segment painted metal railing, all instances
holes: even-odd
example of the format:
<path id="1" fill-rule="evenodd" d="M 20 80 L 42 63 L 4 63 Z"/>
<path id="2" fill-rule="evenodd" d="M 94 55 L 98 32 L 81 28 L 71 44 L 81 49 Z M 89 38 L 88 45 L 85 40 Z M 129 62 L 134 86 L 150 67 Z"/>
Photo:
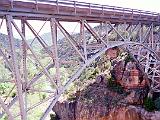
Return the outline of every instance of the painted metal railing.
<path id="1" fill-rule="evenodd" d="M 101 10 L 103 14 L 103 11 L 109 11 L 116 12 L 120 12 L 126 14 L 124 13 L 136 14 L 141 16 L 142 15 L 154 16 L 158 16 L 158 21 L 159 19 L 160 13 L 147 11 L 143 10 L 134 9 L 128 8 L 119 7 L 115 6 L 103 5 L 90 3 L 84 2 L 80 2 L 68 0 L 11 0 L 11 2 L 18 1 L 28 2 L 32 2 L 36 4 L 40 3 L 45 4 L 52 4 L 58 6 L 65 6 L 74 7 L 76 12 L 76 8 L 86 8 L 90 9 L 91 12 L 92 9 L 97 10 Z"/>

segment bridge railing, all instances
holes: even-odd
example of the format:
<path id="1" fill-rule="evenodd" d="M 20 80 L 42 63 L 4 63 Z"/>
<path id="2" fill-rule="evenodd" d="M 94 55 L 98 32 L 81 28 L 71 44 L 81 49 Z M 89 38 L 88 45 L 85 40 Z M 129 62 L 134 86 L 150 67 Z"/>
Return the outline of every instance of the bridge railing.
<path id="1" fill-rule="evenodd" d="M 156 12 L 152 12 L 143 10 L 133 9 L 120 7 L 105 5 L 96 4 L 84 2 L 80 2 L 68 0 L 11 0 L 12 2 L 17 1 L 32 2 L 34 2 L 36 4 L 40 3 L 47 4 L 53 4 L 59 6 L 67 6 L 74 7 L 76 12 L 76 8 L 87 8 L 91 11 L 92 9 L 101 10 L 103 14 L 103 11 L 107 11 L 118 12 L 125 13 L 136 14 L 142 16 L 140 15 L 154 16 L 158 16 L 158 20 L 159 18 L 159 16 L 160 14 Z"/>

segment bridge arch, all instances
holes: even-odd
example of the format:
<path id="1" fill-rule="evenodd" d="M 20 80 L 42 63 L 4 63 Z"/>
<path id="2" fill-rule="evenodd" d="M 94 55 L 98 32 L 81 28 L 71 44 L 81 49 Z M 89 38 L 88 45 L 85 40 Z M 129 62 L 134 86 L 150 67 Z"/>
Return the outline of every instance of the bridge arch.
<path id="1" fill-rule="evenodd" d="M 119 42 L 119 43 L 102 48 L 99 52 L 94 55 L 88 60 L 87 59 L 86 63 L 81 66 L 72 77 L 68 80 L 64 86 L 65 87 L 61 89 L 57 95 L 56 99 L 53 100 L 51 106 L 49 106 L 47 110 L 50 111 L 60 96 L 61 93 L 62 95 L 64 91 L 68 89 L 66 88 L 79 77 L 83 71 L 88 66 L 98 57 L 105 53 L 108 49 L 116 47 L 129 46 L 138 46 L 143 48 L 147 50 L 147 53 L 151 54 L 156 58 L 154 59 L 158 62 L 154 63 L 159 66 L 160 69 L 160 64 L 158 55 L 151 49 L 148 47 L 140 43 L 134 42 Z M 160 92 L 157 88 L 159 88 L 160 87 L 159 82 L 160 84 L 160 81 L 157 81 L 158 80 L 154 78 L 158 76 L 153 76 L 151 79 L 151 86 L 150 91 L 155 92 Z M 138 58 L 137 60 L 139 64 L 140 62 L 140 66 L 141 65 L 145 68 L 150 64 L 142 64 L 139 60 Z M 133 56 L 134 58 L 134 53 L 132 53 L 132 49 L 127 48 L 129 51 Z M 146 75 L 148 75 L 148 72 L 150 71 L 147 71 Z M 160 75 L 158 79 L 159 80 L 160 80 Z M 138 56 L 138 57 L 142 57 L 140 56 L 142 55 Z M 160 73 L 160 72 L 158 73 L 159 75 Z M 156 72 L 155 70 L 154 72 Z"/>

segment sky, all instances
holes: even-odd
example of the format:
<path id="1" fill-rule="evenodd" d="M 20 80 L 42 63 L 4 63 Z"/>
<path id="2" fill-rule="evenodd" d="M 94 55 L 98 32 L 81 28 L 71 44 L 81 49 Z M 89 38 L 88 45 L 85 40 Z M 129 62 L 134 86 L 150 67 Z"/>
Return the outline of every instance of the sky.
<path id="1" fill-rule="evenodd" d="M 160 0 L 77 0 L 75 1 L 83 2 L 94 3 L 104 5 L 118 6 L 120 7 L 131 8 L 136 9 L 149 11 L 156 12 L 160 13 Z M 77 23 L 62 23 L 62 24 L 70 33 L 74 32 L 78 32 L 79 26 L 77 26 Z M 40 28 L 43 24 L 45 22 L 30 21 L 30 24 L 34 27 L 37 32 L 38 32 Z M 50 32 L 50 29 L 47 29 L 50 27 L 50 23 L 48 23 L 50 22 L 46 23 L 44 27 L 40 33 L 39 34 L 41 35 L 45 33 Z M 5 22 L 4 22 L 1 29 L 0 30 L 1 33 L 5 33 L 5 34 L 7 33 L 6 30 Z M 34 37 L 31 32 L 28 32 L 26 35 L 28 38 L 29 39 Z M 18 38 L 21 37 L 17 34 L 19 33 L 14 32 L 14 37 Z M 20 25 L 20 21 L 16 21 L 17 25 L 21 26 Z M 1 18 L 0 20 L 1 22 Z M 71 26 L 73 27 L 70 27 Z"/>
<path id="2" fill-rule="evenodd" d="M 94 3 L 98 4 L 107 5 L 116 6 L 130 8 L 144 10 L 156 12 L 159 12 L 160 14 L 160 0 L 78 0 L 76 1 L 86 2 L 86 1 L 90 3 Z"/>

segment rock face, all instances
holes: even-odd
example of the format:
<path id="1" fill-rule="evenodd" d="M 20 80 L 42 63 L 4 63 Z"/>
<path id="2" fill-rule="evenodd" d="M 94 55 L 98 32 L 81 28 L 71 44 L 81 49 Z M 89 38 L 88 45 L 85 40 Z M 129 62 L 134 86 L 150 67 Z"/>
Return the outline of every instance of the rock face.
<path id="1" fill-rule="evenodd" d="M 101 120 L 160 120 L 160 112 L 148 112 L 145 110 L 139 107 L 131 106 L 126 106 L 128 107 L 123 107 L 115 109 L 114 109 L 109 113 L 110 114 L 102 118 L 104 119 Z"/>
<path id="2" fill-rule="evenodd" d="M 141 72 L 137 66 L 139 65 L 136 62 L 132 61 L 127 62 L 123 61 L 121 61 L 117 63 L 116 64 L 113 69 L 112 72 L 112 74 L 115 80 L 120 83 L 123 87 L 128 88 L 138 88 L 142 87 L 142 88 L 147 85 L 147 79 L 144 78 L 146 77 L 144 77 L 142 72 Z"/>
<path id="3" fill-rule="evenodd" d="M 140 100 L 144 98 L 141 97 L 136 97 L 138 93 L 137 93 L 138 91 L 140 96 L 143 93 L 145 97 L 146 96 L 146 92 L 144 88 L 141 92 L 141 89 L 131 90 L 128 92 L 123 91 L 123 89 L 121 93 L 116 92 L 109 87 L 108 84 L 110 83 L 103 82 L 103 81 L 99 83 L 94 83 L 90 85 L 85 89 L 81 92 L 80 96 L 76 98 L 76 100 L 71 102 L 67 101 L 61 103 L 59 102 L 54 106 L 53 110 L 56 114 L 58 119 L 56 120 L 142 120 L 141 117 L 137 111 L 127 106 L 130 104 L 136 104 L 144 100 Z M 135 98 L 134 100 L 131 98 Z M 146 120 L 148 119 L 143 119 Z"/>
<path id="4" fill-rule="evenodd" d="M 53 109 L 57 116 L 56 115 L 57 119 L 58 120 L 75 120 L 75 118 L 76 120 L 75 115 L 76 101 L 72 102 L 68 102 L 66 101 L 62 103 L 57 102 Z"/>
<path id="5" fill-rule="evenodd" d="M 108 115 L 103 118 L 103 120 L 142 120 L 142 118 L 140 114 L 139 113 L 138 114 L 136 110 L 129 107 L 121 107 L 123 108 L 118 108 L 113 110 L 108 114 L 110 115 Z"/>
<path id="6" fill-rule="evenodd" d="M 57 103 L 56 104 L 53 109 L 60 119 L 61 120 L 97 120 L 97 119 L 102 117 L 109 113 L 110 110 L 115 106 L 118 101 L 124 99 L 124 95 L 119 94 L 115 92 L 110 91 L 107 87 L 107 83 L 106 83 L 100 82 L 102 83 L 95 83 L 87 87 L 85 90 L 81 91 L 81 95 L 77 98 L 77 100 L 73 102 L 69 102 Z M 112 97 L 113 96 L 115 97 Z"/>
<path id="7" fill-rule="evenodd" d="M 114 108 L 117 104 L 117 103 L 125 98 L 125 93 L 123 94 L 119 94 L 108 89 L 107 84 L 102 82 L 98 84 L 97 83 L 91 84 L 93 85 L 88 86 L 86 90 L 82 91 L 81 95 L 78 100 L 76 108 L 76 120 L 97 120 L 102 117 L 109 113 L 110 110 Z"/>

